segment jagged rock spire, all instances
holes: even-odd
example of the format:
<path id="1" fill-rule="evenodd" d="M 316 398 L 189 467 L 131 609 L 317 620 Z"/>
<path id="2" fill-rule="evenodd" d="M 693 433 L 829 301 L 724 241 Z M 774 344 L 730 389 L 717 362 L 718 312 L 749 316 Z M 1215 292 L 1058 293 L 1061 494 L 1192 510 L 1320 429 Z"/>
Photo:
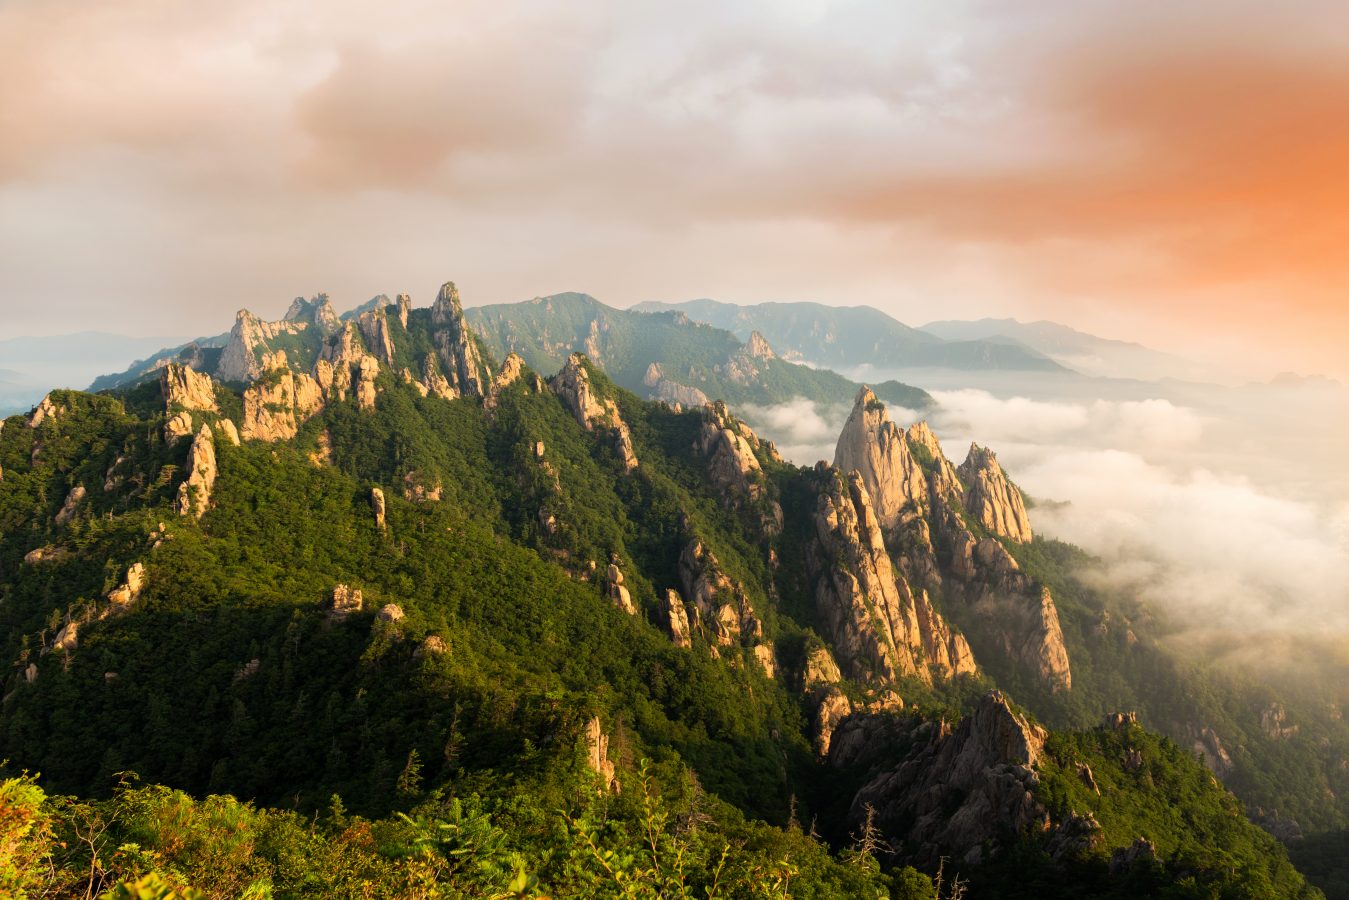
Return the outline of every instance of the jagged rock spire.
<path id="1" fill-rule="evenodd" d="M 479 352 L 465 318 L 458 290 L 453 282 L 446 282 L 442 287 L 432 307 L 433 335 L 441 366 L 450 385 L 462 396 L 483 396 L 490 378 L 490 373 Z"/>
<path id="2" fill-rule="evenodd" d="M 1012 483 L 998 462 L 993 450 L 972 444 L 968 456 L 957 472 L 967 487 L 965 494 L 965 507 L 967 512 L 992 533 L 1020 542 L 1031 542 L 1033 535 L 1020 490 Z"/>
<path id="3" fill-rule="evenodd" d="M 857 471 L 845 476 L 830 468 L 818 470 L 825 480 L 815 516 L 816 540 L 807 556 L 807 566 L 816 584 L 816 602 L 840 663 L 851 677 L 890 680 L 902 676 L 916 676 L 926 681 L 975 671 L 973 656 L 964 638 L 953 632 L 932 606 L 925 591 L 914 592 L 894 571 L 866 485 Z"/>
<path id="4" fill-rule="evenodd" d="M 882 527 L 889 531 L 928 508 L 927 482 L 921 466 L 910 450 L 905 432 L 891 421 L 884 405 L 869 388 L 864 386 L 857 395 L 852 412 L 840 435 L 835 452 L 835 466 L 845 474 L 855 471 L 860 474 Z"/>

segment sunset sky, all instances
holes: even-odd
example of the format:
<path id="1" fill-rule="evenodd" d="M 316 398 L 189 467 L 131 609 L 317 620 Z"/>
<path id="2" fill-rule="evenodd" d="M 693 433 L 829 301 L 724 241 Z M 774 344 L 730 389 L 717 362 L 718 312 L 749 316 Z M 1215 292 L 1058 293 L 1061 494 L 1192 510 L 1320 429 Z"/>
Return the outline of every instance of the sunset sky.
<path id="1" fill-rule="evenodd" d="M 800 300 L 875 305 L 909 323 L 987 315 L 1046 318 L 1267 374 L 1283 369 L 1349 376 L 1349 4 L 1208 2 L 909 3 L 753 2 L 427 2 L 98 0 L 3 0 L 0 24 L 0 337 L 85 330 L 193 334 L 223 331 L 239 306 L 278 317 L 293 296 L 328 291 L 341 309 L 380 293 L 408 292 L 425 305 L 441 280 L 456 279 L 468 303 L 511 301 L 579 289 L 620 307 L 645 299 Z"/>

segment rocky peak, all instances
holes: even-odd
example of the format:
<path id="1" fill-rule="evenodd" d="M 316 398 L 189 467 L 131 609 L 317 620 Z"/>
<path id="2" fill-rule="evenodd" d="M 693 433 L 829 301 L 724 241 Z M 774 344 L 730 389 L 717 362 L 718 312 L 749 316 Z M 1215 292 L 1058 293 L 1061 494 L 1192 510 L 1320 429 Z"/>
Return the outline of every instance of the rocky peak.
<path id="1" fill-rule="evenodd" d="M 387 297 L 381 296 L 373 309 L 363 312 L 358 318 L 357 323 L 365 343 L 371 350 L 377 359 L 388 365 L 394 365 L 394 346 L 389 324 Z"/>
<path id="2" fill-rule="evenodd" d="M 490 374 L 480 355 L 475 341 L 466 321 L 458 291 L 453 282 L 446 282 L 442 287 L 432 307 L 433 338 L 444 374 L 451 387 L 462 396 L 481 396 L 485 391 Z"/>
<path id="3" fill-rule="evenodd" d="M 184 411 L 201 411 L 218 412 L 213 379 L 209 375 L 197 372 L 190 366 L 169 362 L 161 371 L 160 378 L 161 390 L 165 400 L 166 408 L 169 412 Z"/>
<path id="4" fill-rule="evenodd" d="M 748 355 L 757 359 L 768 360 L 775 359 L 776 355 L 767 341 L 760 332 L 756 330 L 751 332 L 746 348 Z"/>
<path id="5" fill-rule="evenodd" d="M 490 411 L 498 406 L 501 394 L 524 375 L 525 367 L 524 360 L 517 354 L 511 351 L 507 356 L 500 370 L 492 380 L 491 385 L 484 400 L 484 407 Z"/>
<path id="6" fill-rule="evenodd" d="M 243 393 L 243 420 L 239 431 L 243 438 L 270 441 L 289 440 L 297 434 L 299 426 L 323 407 L 323 391 L 316 379 L 303 373 L 294 373 L 288 367 L 274 370 L 265 377 L 248 386 Z"/>
<path id="7" fill-rule="evenodd" d="M 411 309 L 411 299 L 409 295 L 405 293 L 400 293 L 396 298 L 397 316 L 401 324 L 406 330 Z"/>
<path id="8" fill-rule="evenodd" d="M 955 467 L 945 456 L 939 441 L 927 422 L 923 420 L 911 425 L 906 433 L 910 446 L 915 456 L 921 455 L 930 458 L 931 463 L 925 467 L 929 475 L 929 479 L 936 494 L 945 497 L 959 494 L 963 492 Z"/>
<path id="9" fill-rule="evenodd" d="M 916 676 L 928 682 L 933 676 L 948 677 L 976 670 L 972 654 L 963 637 L 953 632 L 932 606 L 926 592 L 914 593 L 906 581 L 894 571 L 866 485 L 856 470 L 846 477 L 834 469 L 822 468 L 817 471 L 823 481 L 815 515 L 815 540 L 807 547 L 807 569 L 813 579 L 816 604 L 843 669 L 852 678 L 889 681 L 902 676 Z"/>
<path id="10" fill-rule="evenodd" d="M 581 353 L 571 354 L 563 369 L 551 380 L 550 387 L 562 399 L 578 422 L 585 430 L 607 429 L 613 433 L 615 448 L 627 471 L 633 471 L 638 465 L 628 428 L 621 416 L 617 403 L 611 398 L 600 399 L 593 386 L 587 367 L 586 359 Z"/>
<path id="11" fill-rule="evenodd" d="M 875 507 L 876 514 L 883 528 L 890 530 L 920 515 L 928 506 L 927 483 L 922 469 L 910 449 L 905 432 L 891 421 L 884 405 L 869 388 L 864 386 L 857 395 L 852 412 L 840 435 L 835 452 L 835 466 L 845 473 L 859 472 Z"/>
<path id="12" fill-rule="evenodd" d="M 325 334 L 333 333 L 340 328 L 340 320 L 331 303 L 329 296 L 325 293 L 320 293 L 308 301 L 301 297 L 297 297 L 293 300 L 284 317 L 284 321 L 295 322 L 302 322 L 315 325 Z"/>
<path id="13" fill-rule="evenodd" d="M 630 615 L 635 615 L 637 610 L 628 589 L 624 584 L 625 579 L 620 567 L 621 560 L 616 554 L 611 559 L 606 571 L 605 586 L 606 596 L 617 608 Z"/>
<path id="14" fill-rule="evenodd" d="M 374 408 L 377 394 L 376 381 L 379 371 L 379 360 L 366 352 L 357 324 L 348 321 L 344 328 L 325 343 L 315 368 L 315 378 L 324 395 L 330 401 L 344 401 L 351 390 L 362 409 Z"/>
<path id="15" fill-rule="evenodd" d="M 177 512 L 182 516 L 192 515 L 200 520 L 209 506 L 211 492 L 217 476 L 216 454 L 211 429 L 203 423 L 188 453 L 187 467 L 189 474 L 187 480 L 180 485 L 175 504 Z"/>
<path id="16" fill-rule="evenodd" d="M 966 485 L 965 506 L 967 512 L 992 533 L 1019 542 L 1030 542 L 1033 536 L 1021 492 L 1008 478 L 992 450 L 973 444 L 965 461 L 956 471 Z"/>
<path id="17" fill-rule="evenodd" d="M 1034 794 L 1040 782 L 1034 769 L 1042 753 L 1047 733 L 1014 710 L 999 691 L 987 693 L 953 731 L 946 727 L 913 726 L 914 748 L 899 765 L 874 777 L 854 797 L 849 816 L 860 824 L 871 808 L 879 825 L 893 845 L 913 848 L 916 863 L 933 864 L 944 854 L 974 861 L 985 847 L 996 848 L 1007 834 L 1018 834 L 1028 828 L 1048 829 L 1051 819 Z M 870 725 L 866 716 L 845 723 L 852 729 L 867 729 Z M 830 761 L 841 762 L 836 752 Z"/>
<path id="18" fill-rule="evenodd" d="M 760 504 L 760 527 L 765 535 L 775 535 L 781 531 L 783 521 L 781 508 L 776 501 L 768 501 L 767 481 L 756 453 L 761 446 L 760 440 L 748 426 L 731 416 L 724 402 L 719 401 L 704 408 L 702 427 L 695 443 L 695 449 L 708 460 L 708 471 L 711 482 L 718 489 L 727 505 L 738 507 L 746 501 L 752 504 Z"/>
<path id="19" fill-rule="evenodd" d="M 311 323 L 299 320 L 272 322 L 266 322 L 244 308 L 236 313 L 236 320 L 217 364 L 215 375 L 219 380 L 227 382 L 246 382 L 254 380 L 284 361 L 284 351 L 274 353 L 268 343 L 282 335 L 296 335 L 306 330 Z"/>

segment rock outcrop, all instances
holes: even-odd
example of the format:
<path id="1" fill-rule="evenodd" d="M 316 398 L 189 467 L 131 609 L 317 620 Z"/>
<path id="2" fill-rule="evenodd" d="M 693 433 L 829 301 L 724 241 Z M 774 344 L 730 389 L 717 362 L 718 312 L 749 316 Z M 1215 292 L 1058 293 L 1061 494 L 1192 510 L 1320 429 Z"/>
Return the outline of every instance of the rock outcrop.
<path id="1" fill-rule="evenodd" d="M 953 855 L 976 862 L 985 847 L 997 848 L 1004 838 L 1029 828 L 1048 829 L 1049 815 L 1034 794 L 1040 780 L 1035 771 L 1048 733 L 1014 711 L 1000 692 L 989 692 L 954 731 L 946 723 L 910 725 L 914 748 L 899 765 L 872 778 L 854 797 L 848 817 L 857 824 L 865 820 L 869 807 L 892 846 L 904 848 L 908 857 L 920 865 L 936 864 L 940 857 Z M 843 729 L 866 731 L 875 725 L 867 716 L 847 720 L 835 736 L 831 762 L 842 765 L 848 762 L 839 753 Z M 853 749 L 859 744 L 854 735 Z"/>
<path id="2" fill-rule="evenodd" d="M 302 297 L 295 297 L 284 317 L 285 321 L 302 323 L 313 326 L 324 335 L 332 334 L 341 327 L 340 319 L 332 305 L 329 296 L 325 293 L 319 293 L 314 298 L 306 300 Z"/>
<path id="3" fill-rule="evenodd" d="M 243 393 L 243 419 L 240 434 L 244 439 L 274 442 L 292 439 L 297 433 L 300 425 L 323 408 L 323 392 L 316 379 L 304 373 L 294 373 L 288 367 L 274 370 L 247 387 Z"/>
<path id="4" fill-rule="evenodd" d="M 964 638 L 953 632 L 933 607 L 924 590 L 916 593 L 894 571 L 867 489 L 858 471 L 845 477 L 836 470 L 822 467 L 816 471 L 823 483 L 815 516 L 815 540 L 807 546 L 807 569 L 814 584 L 816 604 L 843 670 L 853 679 L 889 681 L 902 676 L 915 676 L 925 680 L 975 672 L 974 658 Z"/>
<path id="5" fill-rule="evenodd" d="M 619 787 L 614 763 L 608 757 L 609 737 L 604 731 L 599 716 L 594 716 L 587 722 L 584 735 L 587 747 L 587 765 L 599 779 L 603 791 L 607 792 L 616 791 Z"/>
<path id="6" fill-rule="evenodd" d="M 161 389 L 168 412 L 189 411 L 219 412 L 215 394 L 215 384 L 210 375 L 197 372 L 190 366 L 169 362 L 161 369 L 160 380 Z"/>
<path id="7" fill-rule="evenodd" d="M 380 487 L 373 487 L 371 490 L 370 501 L 377 527 L 383 532 L 386 528 L 386 501 L 384 493 Z"/>
<path id="8" fill-rule="evenodd" d="M 618 608 L 630 615 L 635 615 L 637 610 L 627 587 L 623 584 L 624 576 L 619 566 L 620 561 L 616 555 L 607 566 L 605 582 L 607 598 Z"/>
<path id="9" fill-rule="evenodd" d="M 353 614 L 361 611 L 363 607 L 363 598 L 361 590 L 339 582 L 334 588 L 331 599 L 328 605 L 328 612 L 329 618 L 339 620 L 344 619 Z"/>
<path id="10" fill-rule="evenodd" d="M 730 646 L 740 640 L 750 645 L 762 637 L 762 626 L 755 614 L 750 600 L 742 587 L 731 580 L 723 571 L 715 555 L 696 537 L 686 545 L 677 564 L 683 593 L 694 606 L 696 623 L 710 630 L 712 639 L 721 646 Z"/>
<path id="11" fill-rule="evenodd" d="M 761 532 L 770 537 L 779 534 L 783 526 L 783 515 L 780 505 L 768 497 L 767 481 L 756 453 L 762 442 L 747 425 L 731 416 L 725 404 L 719 401 L 704 407 L 702 425 L 694 449 L 707 460 L 709 479 L 727 505 L 733 508 L 753 507 L 759 512 Z"/>
<path id="12" fill-rule="evenodd" d="M 394 345 L 389 323 L 388 309 L 389 305 L 388 298 L 381 295 L 374 308 L 363 312 L 358 318 L 357 323 L 365 344 L 379 361 L 391 367 L 394 362 Z"/>
<path id="13" fill-rule="evenodd" d="M 661 366 L 655 362 L 651 362 L 644 376 L 643 383 L 649 390 L 648 397 L 673 407 L 686 408 L 694 408 L 706 405 L 710 401 L 705 393 L 697 388 L 674 381 L 664 376 Z"/>
<path id="14" fill-rule="evenodd" d="M 138 599 L 144 587 L 145 569 L 143 563 L 138 562 L 129 567 L 125 581 L 108 593 L 107 599 L 118 607 L 127 607 L 133 604 Z"/>
<path id="15" fill-rule="evenodd" d="M 511 351 L 506 358 L 500 370 L 493 379 L 484 400 L 484 408 L 490 412 L 496 409 L 499 404 L 501 394 L 524 375 L 525 367 L 524 360 L 517 354 Z"/>
<path id="16" fill-rule="evenodd" d="M 465 319 L 459 294 L 453 282 L 446 282 L 441 288 L 431 312 L 433 338 L 441 369 L 449 387 L 459 396 L 483 396 L 491 374 L 482 359 L 472 333 Z"/>
<path id="17" fill-rule="evenodd" d="M 965 484 L 965 509 L 971 517 L 990 532 L 1017 542 L 1031 542 L 1033 535 L 1020 490 L 1008 478 L 992 450 L 973 444 L 965 461 L 956 471 Z"/>
<path id="18" fill-rule="evenodd" d="M 666 589 L 662 595 L 660 611 L 662 622 L 676 646 L 686 649 L 692 646 L 690 624 L 686 607 L 683 599 L 675 589 Z"/>
<path id="19" fill-rule="evenodd" d="M 940 589 L 949 611 L 967 630 L 995 643 L 1001 656 L 1035 677 L 1050 691 L 1071 689 L 1071 671 L 1055 604 L 1047 590 L 1023 573 L 999 539 L 975 536 L 966 517 L 1004 540 L 1023 541 L 1032 537 L 1020 491 L 1009 480 L 991 451 L 975 447 L 959 470 L 948 461 L 927 423 L 917 423 L 904 432 L 890 421 L 883 405 L 866 387 L 860 391 L 836 448 L 836 461 L 842 471 L 857 471 L 869 494 L 894 566 L 915 595 Z"/>
<path id="20" fill-rule="evenodd" d="M 885 407 L 868 387 L 863 387 L 857 395 L 852 412 L 840 435 L 835 452 L 834 465 L 845 474 L 855 471 L 859 473 L 870 497 L 881 526 L 887 532 L 924 513 L 928 507 L 928 486 L 924 471 L 910 449 L 906 433 L 890 420 Z"/>
<path id="21" fill-rule="evenodd" d="M 63 526 L 71 522 L 88 492 L 83 484 L 75 484 L 68 493 L 54 519 L 54 523 L 58 526 Z"/>
<path id="22" fill-rule="evenodd" d="M 50 649 L 68 652 L 77 648 L 78 642 L 79 623 L 75 621 L 69 621 L 56 633 Z"/>
<path id="23" fill-rule="evenodd" d="M 325 343 L 316 364 L 314 377 L 324 397 L 331 402 L 345 401 L 349 394 L 354 395 L 361 409 L 374 408 L 377 392 L 375 381 L 380 371 L 378 359 L 366 351 L 355 323 L 348 322 L 344 328 Z"/>
<path id="24" fill-rule="evenodd" d="M 279 355 L 272 349 L 269 343 L 284 335 L 298 335 L 310 326 L 308 322 L 289 320 L 266 322 L 244 308 L 236 313 L 236 320 L 216 367 L 215 377 L 224 382 L 250 382 L 261 376 L 284 360 L 284 350 Z"/>
<path id="25" fill-rule="evenodd" d="M 749 339 L 746 346 L 746 350 L 749 356 L 756 359 L 767 360 L 775 359 L 776 355 L 767 341 L 760 332 L 756 330 L 751 332 Z"/>
<path id="26" fill-rule="evenodd" d="M 203 423 L 189 451 L 187 462 L 188 477 L 179 487 L 175 507 L 179 515 L 190 515 L 200 519 L 209 507 L 211 494 L 218 472 L 213 436 L 209 427 Z"/>
<path id="27" fill-rule="evenodd" d="M 27 424 L 30 429 L 37 429 L 46 421 L 53 420 L 65 414 L 67 410 L 65 406 L 53 401 L 51 393 L 48 393 L 35 409 Z"/>
<path id="28" fill-rule="evenodd" d="M 605 430 L 611 433 L 615 450 L 626 471 L 637 469 L 638 464 L 628 427 L 622 418 L 618 405 L 612 398 L 599 398 L 592 384 L 585 357 L 580 354 L 572 354 L 563 368 L 552 380 L 550 385 L 554 393 L 561 398 L 581 426 L 588 431 Z"/>

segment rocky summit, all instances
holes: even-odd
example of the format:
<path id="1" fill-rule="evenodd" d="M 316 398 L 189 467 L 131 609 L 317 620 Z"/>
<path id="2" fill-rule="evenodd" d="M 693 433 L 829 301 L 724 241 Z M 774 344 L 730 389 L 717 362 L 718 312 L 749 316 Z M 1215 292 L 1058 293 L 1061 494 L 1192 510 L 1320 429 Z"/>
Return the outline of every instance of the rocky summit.
<path id="1" fill-rule="evenodd" d="M 740 896 L 887 897 L 1056 896 L 1314 896 L 1278 842 L 1333 823 L 1345 752 L 1297 699 L 1234 685 L 1179 659 L 1142 601 L 1099 590 L 1085 553 L 1036 533 L 1026 499 L 991 449 L 976 444 L 956 466 L 927 422 L 894 422 L 884 391 L 790 367 L 755 329 L 746 343 L 667 314 L 626 313 L 560 295 L 506 314 L 468 314 L 450 281 L 423 307 L 402 293 L 338 314 L 327 295 L 295 300 L 278 322 L 240 311 L 228 333 L 150 360 L 106 392 L 56 391 L 0 429 L 0 650 L 10 662 L 0 696 L 0 847 L 27 867 L 29 896 L 96 896 L 115 885 L 207 885 L 211 896 Z M 796 467 L 742 418 L 774 383 L 853 398 L 831 463 Z"/>

